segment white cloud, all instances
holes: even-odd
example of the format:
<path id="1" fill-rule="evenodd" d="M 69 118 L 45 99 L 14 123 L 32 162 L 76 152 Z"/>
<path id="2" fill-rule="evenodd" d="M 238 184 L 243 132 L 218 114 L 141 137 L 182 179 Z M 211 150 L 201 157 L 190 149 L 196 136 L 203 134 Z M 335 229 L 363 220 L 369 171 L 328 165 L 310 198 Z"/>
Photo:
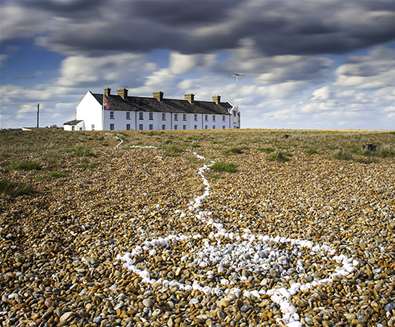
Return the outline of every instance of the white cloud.
<path id="1" fill-rule="evenodd" d="M 57 83 L 58 85 L 70 87 L 75 86 L 90 86 L 99 84 L 102 85 L 112 83 L 116 83 L 120 86 L 136 86 L 147 73 L 150 73 L 156 69 L 156 65 L 146 61 L 144 55 L 130 54 L 116 54 L 98 57 L 76 56 L 67 57 L 62 63 L 61 68 L 60 77 Z M 132 80 L 132 85 L 125 85 L 125 83 L 130 83 Z"/>

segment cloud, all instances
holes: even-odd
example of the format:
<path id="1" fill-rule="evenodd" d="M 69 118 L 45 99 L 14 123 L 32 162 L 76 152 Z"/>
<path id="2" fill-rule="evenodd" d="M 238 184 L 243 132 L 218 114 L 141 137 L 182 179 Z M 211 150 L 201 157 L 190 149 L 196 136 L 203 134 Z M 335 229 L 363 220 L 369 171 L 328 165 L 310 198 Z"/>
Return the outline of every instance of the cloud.
<path id="1" fill-rule="evenodd" d="M 155 0 L 113 0 L 110 5 L 107 1 L 57 0 L 40 0 L 36 1 L 17 0 L 0 5 L 2 28 L 1 40 L 27 36 L 33 37 L 41 44 L 58 51 L 76 54 L 83 53 L 87 54 L 119 51 L 145 52 L 155 49 L 162 48 L 186 54 L 211 53 L 221 50 L 238 48 L 244 39 L 253 40 L 259 52 L 268 56 L 277 55 L 294 55 L 343 53 L 394 40 L 395 36 L 395 9 L 392 0 L 348 0 L 303 1 L 287 0 L 204 0 L 196 2 L 191 6 L 187 0 L 171 0 L 167 1 Z"/>
<path id="2" fill-rule="evenodd" d="M 154 63 L 146 61 L 144 55 L 132 54 L 118 54 L 98 57 L 84 56 L 72 56 L 68 57 L 62 62 L 60 76 L 57 83 L 59 86 L 76 87 L 88 87 L 101 86 L 115 83 L 119 86 L 124 85 L 130 87 L 134 87 L 140 84 L 147 73 L 150 73 L 157 68 Z"/>
<path id="3" fill-rule="evenodd" d="M 355 117 L 355 113 L 359 113 L 360 117 L 368 114 L 378 120 L 378 117 L 393 116 L 392 108 L 395 101 L 395 54 L 392 49 L 381 47 L 377 47 L 370 50 L 366 55 L 358 56 L 352 56 L 343 64 L 338 67 L 335 72 L 335 81 L 317 89 L 313 92 L 311 97 L 303 106 L 302 111 L 306 113 L 321 113 L 325 112 Z"/>

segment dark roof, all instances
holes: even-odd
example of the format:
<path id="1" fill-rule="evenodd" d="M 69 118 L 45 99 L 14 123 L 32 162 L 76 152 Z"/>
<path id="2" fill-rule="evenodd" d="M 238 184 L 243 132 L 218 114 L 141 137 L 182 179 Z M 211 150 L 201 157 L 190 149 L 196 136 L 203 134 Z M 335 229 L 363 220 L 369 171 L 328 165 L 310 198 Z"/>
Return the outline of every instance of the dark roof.
<path id="1" fill-rule="evenodd" d="M 154 98 L 147 97 L 129 96 L 125 99 L 118 95 L 111 95 L 108 97 L 111 111 L 133 111 L 156 112 L 190 113 L 211 114 L 220 114 L 227 115 L 230 113 L 227 111 L 233 107 L 227 102 L 222 102 L 218 105 L 213 102 L 205 101 L 195 101 L 191 104 L 187 100 L 163 98 L 160 102 Z M 95 94 L 91 93 L 102 106 L 103 104 L 103 94 Z"/>
<path id="2" fill-rule="evenodd" d="M 76 125 L 81 122 L 83 121 L 81 120 L 73 120 L 71 121 L 66 122 L 62 125 Z"/>

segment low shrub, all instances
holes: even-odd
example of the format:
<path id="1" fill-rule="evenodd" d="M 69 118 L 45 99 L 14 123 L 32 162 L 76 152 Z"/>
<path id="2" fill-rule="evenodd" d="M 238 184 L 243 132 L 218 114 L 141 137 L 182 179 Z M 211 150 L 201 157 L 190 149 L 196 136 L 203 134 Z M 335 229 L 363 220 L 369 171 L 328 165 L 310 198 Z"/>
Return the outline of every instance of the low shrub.
<path id="1" fill-rule="evenodd" d="M 210 167 L 213 171 L 220 172 L 224 172 L 233 173 L 237 172 L 237 165 L 233 163 L 216 162 Z"/>
<path id="2" fill-rule="evenodd" d="M 62 178 L 67 176 L 67 174 L 63 172 L 57 171 L 52 171 L 48 173 L 48 176 L 52 178 Z"/>
<path id="3" fill-rule="evenodd" d="M 319 153 L 317 149 L 313 148 L 307 148 L 306 150 L 305 148 L 305 153 L 309 155 L 319 154 L 317 153 Z"/>
<path id="4" fill-rule="evenodd" d="M 184 152 L 186 150 L 182 147 L 174 144 L 169 145 L 163 146 L 164 152 L 165 150 L 165 155 L 172 157 L 178 156 Z"/>
<path id="5" fill-rule="evenodd" d="M 95 157 L 96 155 L 94 151 L 87 147 L 83 146 L 76 146 L 66 151 L 77 157 Z"/>
<path id="6" fill-rule="evenodd" d="M 245 152 L 246 148 L 244 147 L 235 147 L 231 148 L 225 151 L 226 154 L 243 154 Z"/>
<path id="7" fill-rule="evenodd" d="M 383 144 L 385 145 L 380 146 L 377 152 L 377 156 L 384 158 L 388 158 L 393 157 L 395 156 L 395 147 L 392 146 L 388 144 Z"/>
<path id="8" fill-rule="evenodd" d="M 17 170 L 22 170 L 26 171 L 35 170 L 41 170 L 42 168 L 41 164 L 35 161 L 25 160 L 21 161 L 16 161 L 12 162 L 9 166 L 10 169 Z"/>
<path id="9" fill-rule="evenodd" d="M 333 156 L 335 159 L 340 160 L 352 160 L 353 158 L 353 157 L 352 153 L 343 149 L 338 149 L 334 152 Z"/>
<path id="10" fill-rule="evenodd" d="M 289 155 L 284 152 L 280 151 L 277 151 L 273 153 L 268 157 L 268 160 L 273 161 L 275 161 L 283 163 L 289 161 Z"/>
<path id="11" fill-rule="evenodd" d="M 34 193 L 33 187 L 31 185 L 22 183 L 17 183 L 9 181 L 4 179 L 0 179 L 0 194 L 5 194 L 14 197 L 24 195 L 29 195 L 33 193 Z"/>
<path id="12" fill-rule="evenodd" d="M 258 148 L 257 151 L 266 153 L 270 153 L 275 152 L 275 149 L 271 147 L 261 147 L 263 148 Z"/>

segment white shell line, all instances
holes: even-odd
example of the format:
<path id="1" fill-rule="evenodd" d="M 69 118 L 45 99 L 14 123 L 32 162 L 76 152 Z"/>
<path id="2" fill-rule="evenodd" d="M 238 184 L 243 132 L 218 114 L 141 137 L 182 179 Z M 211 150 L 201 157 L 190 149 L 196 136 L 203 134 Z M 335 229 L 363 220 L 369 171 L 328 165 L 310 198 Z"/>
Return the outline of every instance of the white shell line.
<path id="1" fill-rule="evenodd" d="M 211 217 L 212 213 L 201 209 L 203 203 L 210 194 L 210 185 L 205 175 L 214 161 L 199 168 L 197 174 L 201 177 L 204 187 L 202 195 L 196 197 L 190 202 L 189 210 L 193 212 L 197 219 L 217 230 L 210 233 L 206 239 L 201 234 L 185 235 L 171 235 L 161 238 L 145 241 L 122 256 L 118 255 L 117 259 L 124 261 L 124 266 L 141 277 L 143 282 L 151 284 L 160 284 L 166 288 L 173 287 L 186 291 L 197 290 L 207 294 L 215 295 L 254 297 L 258 298 L 263 295 L 268 295 L 274 303 L 278 304 L 281 310 L 283 323 L 293 327 L 302 326 L 296 307 L 291 303 L 291 297 L 300 291 L 308 290 L 314 287 L 332 282 L 336 278 L 342 277 L 351 273 L 359 263 L 357 261 L 343 255 L 335 255 L 336 251 L 327 244 L 316 244 L 308 240 L 291 239 L 279 236 L 274 237 L 262 234 L 252 234 L 248 229 L 241 233 L 227 232 L 221 223 L 214 221 Z M 196 256 L 194 263 L 203 267 L 207 264 L 217 264 L 219 271 L 223 271 L 224 264 L 232 260 L 238 261 L 239 266 L 246 266 L 259 271 L 266 264 L 276 263 L 279 255 L 266 244 L 271 243 L 288 243 L 296 247 L 309 249 L 314 254 L 319 254 L 324 258 L 333 260 L 342 265 L 327 277 L 322 279 L 317 279 L 305 284 L 292 283 L 289 288 L 282 287 L 265 290 L 242 290 L 236 287 L 230 288 L 204 286 L 195 281 L 191 284 L 181 283 L 175 280 L 157 279 L 151 278 L 149 271 L 137 268 L 134 257 L 140 255 L 145 251 L 149 256 L 157 254 L 155 248 L 159 247 L 168 248 L 171 244 L 195 239 L 202 239 L 205 246 Z M 243 255 L 247 250 L 251 253 L 259 250 L 271 252 L 268 260 L 255 255 L 253 259 L 245 259 Z M 234 242 L 224 246 L 220 245 L 225 238 Z M 231 284 L 229 280 L 221 279 L 222 286 Z M 203 156 L 193 152 L 199 160 L 206 160 Z M 216 246 L 209 245 L 209 240 L 216 240 Z M 259 244 L 253 246 L 254 242 Z M 302 265 L 298 268 L 303 269 Z"/>
<path id="2" fill-rule="evenodd" d="M 118 136 L 116 136 L 116 138 L 119 142 L 115 147 L 115 149 L 117 149 L 123 144 L 124 140 Z"/>

